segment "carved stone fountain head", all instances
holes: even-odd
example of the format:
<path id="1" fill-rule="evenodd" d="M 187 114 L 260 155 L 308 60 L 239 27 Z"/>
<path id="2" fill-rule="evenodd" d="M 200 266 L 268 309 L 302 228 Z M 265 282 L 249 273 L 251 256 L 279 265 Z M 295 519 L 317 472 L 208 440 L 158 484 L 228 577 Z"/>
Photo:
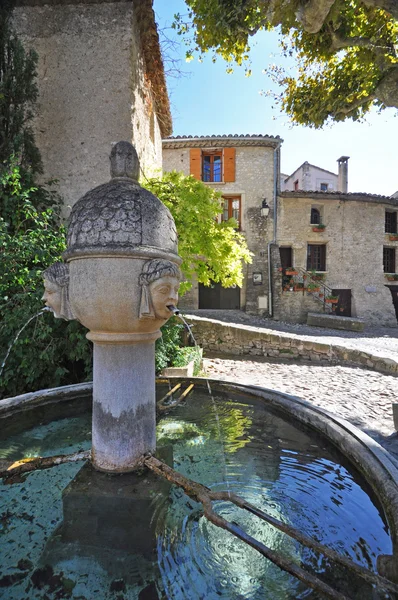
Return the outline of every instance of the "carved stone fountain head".
<path id="1" fill-rule="evenodd" d="M 93 465 L 100 470 L 120 472 L 134 470 L 141 456 L 155 449 L 155 375 L 154 348 L 155 340 L 161 336 L 160 328 L 173 314 L 169 308 L 177 304 L 181 260 L 177 253 L 177 234 L 171 213 L 152 193 L 142 188 L 137 181 L 139 170 L 138 156 L 133 146 L 127 142 L 118 142 L 111 151 L 111 181 L 88 192 L 74 206 L 71 213 L 64 259 L 67 264 L 59 268 L 54 265 L 44 273 L 46 289 L 44 298 L 58 317 L 77 319 L 90 330 L 87 336 L 94 344 L 93 407 Z M 63 271 L 62 278 L 53 277 L 51 269 Z M 58 294 L 63 298 L 62 311 L 58 305 Z"/>

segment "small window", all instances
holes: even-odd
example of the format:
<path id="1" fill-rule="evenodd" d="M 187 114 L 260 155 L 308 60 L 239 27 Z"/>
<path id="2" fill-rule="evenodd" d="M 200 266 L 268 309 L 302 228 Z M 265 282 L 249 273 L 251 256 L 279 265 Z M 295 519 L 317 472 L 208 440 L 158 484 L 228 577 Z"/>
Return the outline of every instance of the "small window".
<path id="1" fill-rule="evenodd" d="M 326 271 L 326 245 L 316 244 L 308 244 L 307 251 L 307 270 Z"/>
<path id="2" fill-rule="evenodd" d="M 311 223 L 312 225 L 316 225 L 321 224 L 321 215 L 319 209 L 315 208 L 311 208 Z"/>
<path id="3" fill-rule="evenodd" d="M 395 273 L 396 271 L 396 249 L 391 247 L 384 247 L 383 250 L 383 269 L 385 273 Z"/>
<path id="4" fill-rule="evenodd" d="M 223 211 L 221 215 L 221 221 L 226 221 L 233 217 L 238 223 L 240 230 L 241 224 L 241 196 L 236 196 L 234 197 L 223 197 Z"/>
<path id="5" fill-rule="evenodd" d="M 388 233 L 397 233 L 397 212 L 391 211 L 386 211 L 385 214 L 385 232 Z"/>
<path id="6" fill-rule="evenodd" d="M 320 191 L 324 192 L 328 191 L 328 183 L 321 183 L 320 186 Z"/>
<path id="7" fill-rule="evenodd" d="M 222 182 L 222 151 L 216 151 L 214 152 L 203 152 L 202 157 L 202 180 L 205 182 Z"/>
<path id="8" fill-rule="evenodd" d="M 299 189 L 299 182 L 297 179 L 294 183 L 294 191 L 298 191 Z"/>

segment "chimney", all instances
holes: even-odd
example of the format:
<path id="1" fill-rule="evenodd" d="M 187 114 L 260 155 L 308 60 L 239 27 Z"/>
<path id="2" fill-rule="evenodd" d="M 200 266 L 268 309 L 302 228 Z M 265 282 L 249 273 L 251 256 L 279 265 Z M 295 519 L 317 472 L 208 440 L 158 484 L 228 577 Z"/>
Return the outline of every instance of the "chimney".
<path id="1" fill-rule="evenodd" d="M 347 193 L 348 189 L 348 159 L 351 157 L 346 156 L 342 156 L 337 160 L 338 164 L 338 191 L 343 193 Z"/>

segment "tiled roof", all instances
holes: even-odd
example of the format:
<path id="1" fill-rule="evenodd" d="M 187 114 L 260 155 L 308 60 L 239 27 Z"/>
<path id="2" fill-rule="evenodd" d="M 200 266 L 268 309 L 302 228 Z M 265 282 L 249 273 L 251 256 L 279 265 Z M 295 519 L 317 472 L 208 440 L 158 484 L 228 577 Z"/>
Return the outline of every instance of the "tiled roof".
<path id="1" fill-rule="evenodd" d="M 376 194 L 357 192 L 350 192 L 345 193 L 337 191 L 330 191 L 324 192 L 317 190 L 298 190 L 296 191 L 284 191 L 279 193 L 280 197 L 295 198 L 293 197 L 302 198 L 315 197 L 325 199 L 337 199 L 368 202 L 378 202 L 392 204 L 398 206 L 398 198 Z"/>
<path id="2" fill-rule="evenodd" d="M 162 140 L 163 148 L 195 148 L 217 147 L 264 146 L 278 148 L 284 140 L 278 136 L 259 134 L 242 134 L 214 135 L 207 135 L 196 136 L 189 135 L 177 136 L 172 136 Z"/>
<path id="3" fill-rule="evenodd" d="M 195 136 L 191 135 L 175 136 L 170 136 L 163 141 L 174 140 L 197 139 L 207 139 L 218 138 L 216 139 L 225 138 L 268 138 L 283 141 L 280 136 L 276 136 L 260 134 L 227 134 L 217 135 L 213 134 L 211 135 L 207 135 Z"/>

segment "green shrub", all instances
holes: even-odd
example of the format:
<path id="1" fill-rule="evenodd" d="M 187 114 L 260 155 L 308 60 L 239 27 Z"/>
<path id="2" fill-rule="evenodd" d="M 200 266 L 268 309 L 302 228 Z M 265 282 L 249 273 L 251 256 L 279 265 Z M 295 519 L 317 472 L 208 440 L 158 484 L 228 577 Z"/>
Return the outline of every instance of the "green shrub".
<path id="1" fill-rule="evenodd" d="M 43 291 L 42 271 L 60 258 L 66 246 L 64 226 L 60 224 L 58 215 L 59 199 L 45 188 L 22 188 L 18 167 L 12 167 L 0 176 L 0 205 L 4 206 L 4 194 L 15 207 L 14 218 L 11 223 L 0 216 L 0 366 L 9 346 L 22 326 L 44 306 L 41 298 Z M 86 330 L 77 322 L 68 322 L 56 319 L 49 312 L 30 322 L 13 346 L 0 379 L 0 398 L 45 388 L 79 382 L 91 377 L 91 345 L 85 337 Z M 54 206 L 43 210 L 34 207 L 39 197 L 45 197 Z"/>
<path id="2" fill-rule="evenodd" d="M 156 341 L 155 364 L 156 373 L 158 374 L 163 369 L 170 366 L 174 366 L 174 363 L 182 357 L 181 338 L 181 333 L 184 326 L 173 316 L 161 329 L 163 336 Z"/>
<path id="3" fill-rule="evenodd" d="M 200 372 L 201 368 L 202 358 L 202 349 L 196 345 L 195 347 L 187 347 L 181 348 L 179 354 L 176 358 L 171 366 L 180 367 L 186 366 L 189 362 L 194 361 L 194 369 L 193 374 L 196 375 Z"/>

